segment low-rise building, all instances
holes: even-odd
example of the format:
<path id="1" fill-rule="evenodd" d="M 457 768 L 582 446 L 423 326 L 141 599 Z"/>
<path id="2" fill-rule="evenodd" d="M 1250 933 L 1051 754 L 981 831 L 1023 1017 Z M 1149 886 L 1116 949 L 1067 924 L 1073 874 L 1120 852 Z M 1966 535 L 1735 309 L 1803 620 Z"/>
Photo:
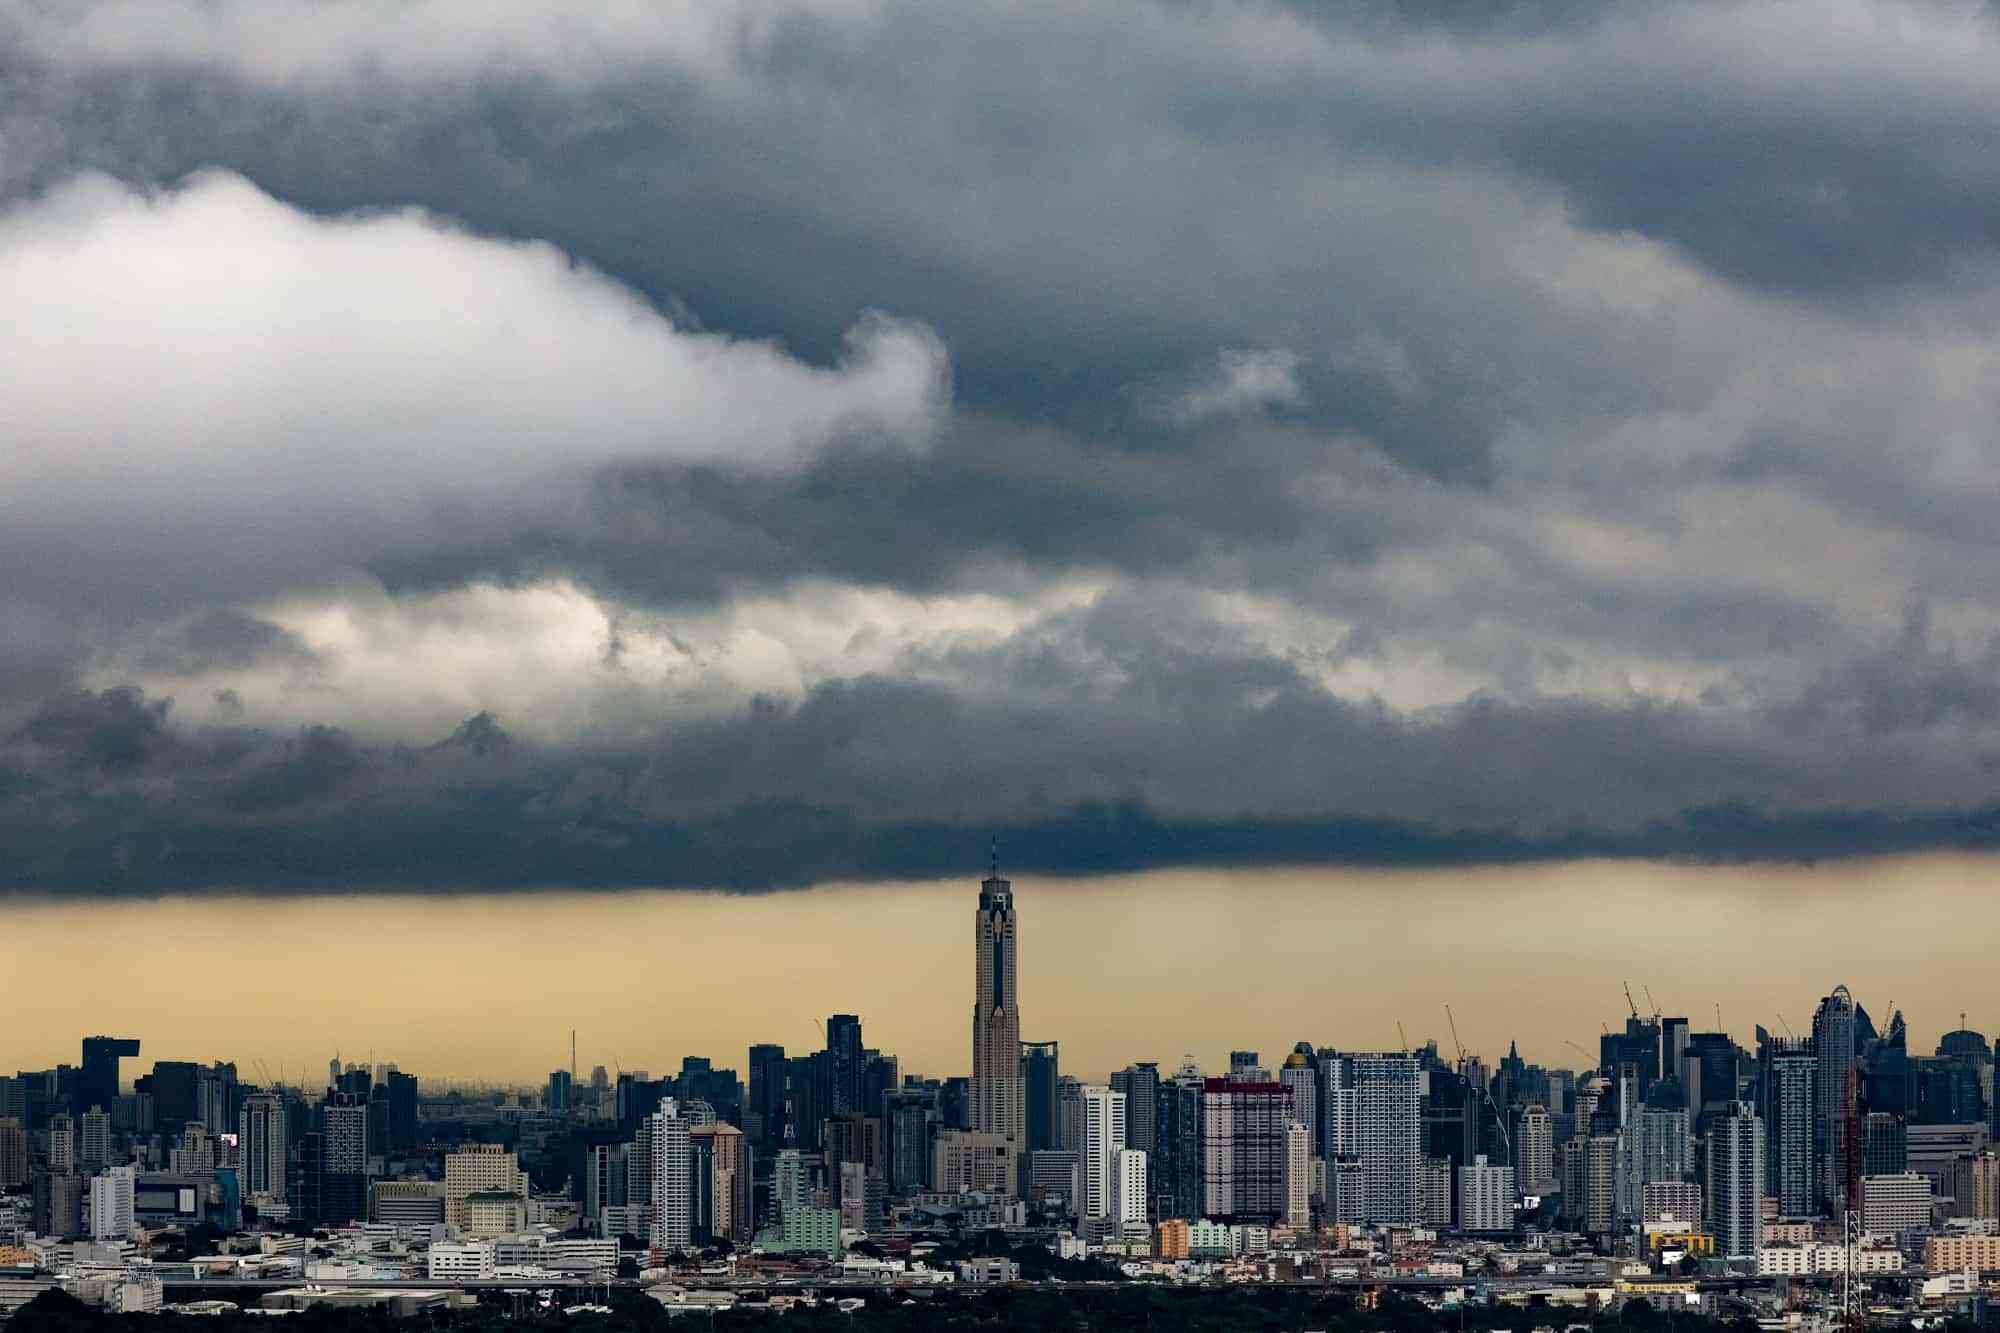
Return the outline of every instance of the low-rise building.
<path id="1" fill-rule="evenodd" d="M 1938 1273 L 1968 1270 L 1979 1272 L 2000 1270 L 2000 1236 L 1980 1234 L 1931 1236 L 1925 1239 L 1923 1247 L 1923 1261 L 1926 1272 Z"/>
<path id="2" fill-rule="evenodd" d="M 1844 1245 L 1810 1241 L 1803 1244 L 1787 1244 L 1761 1247 L 1757 1256 L 1757 1275 L 1761 1277 L 1804 1277 L 1843 1273 L 1847 1270 L 1848 1253 Z M 1854 1271 L 1858 1274 L 1889 1274 L 1902 1272 L 1905 1267 L 1902 1252 L 1892 1246 L 1865 1245 L 1857 1248 L 1854 1254 Z"/>
<path id="3" fill-rule="evenodd" d="M 1932 1180 L 1916 1171 L 1895 1174 L 1866 1176 L 1862 1183 L 1861 1225 L 1864 1232 L 1879 1235 L 1893 1235 L 1929 1227 L 1932 1214 Z"/>
<path id="4" fill-rule="evenodd" d="M 524 1196 L 503 1192 L 476 1192 L 466 1196 L 461 1203 L 464 1231 L 469 1236 L 484 1239 L 521 1233 L 527 1226 L 527 1205 Z"/>
<path id="5" fill-rule="evenodd" d="M 496 1251 L 494 1243 L 483 1241 L 466 1242 L 436 1242 L 427 1251 L 427 1274 L 431 1280 L 489 1280 L 495 1277 L 497 1268 Z"/>
<path id="6" fill-rule="evenodd" d="M 956 1262 L 956 1279 L 960 1284 L 988 1285 L 1019 1281 L 1019 1269 L 1014 1260 L 998 1257 L 981 1257 Z"/>

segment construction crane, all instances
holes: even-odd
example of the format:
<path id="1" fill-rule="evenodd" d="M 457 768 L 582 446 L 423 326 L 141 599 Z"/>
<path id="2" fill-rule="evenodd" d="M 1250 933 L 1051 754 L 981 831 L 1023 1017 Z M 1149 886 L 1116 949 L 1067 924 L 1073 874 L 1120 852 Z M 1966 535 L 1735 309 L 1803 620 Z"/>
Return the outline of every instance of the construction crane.
<path id="1" fill-rule="evenodd" d="M 1588 1050 L 1579 1044 L 1564 1038 L 1566 1044 L 1583 1056 L 1588 1060 L 1594 1061 L 1595 1059 Z"/>
<path id="2" fill-rule="evenodd" d="M 1638 1019 L 1640 1014 L 1632 995 L 1628 982 L 1621 983 L 1633 1019 Z"/>
<path id="3" fill-rule="evenodd" d="M 1656 1002 L 1650 991 L 1650 988 L 1642 985 L 1642 989 L 1647 996 L 1650 1009 L 1656 1021 L 1658 1020 L 1662 1012 Z"/>
<path id="4" fill-rule="evenodd" d="M 1411 1050 L 1406 1035 L 1402 1021 L 1398 1018 L 1397 1023 L 1400 1042 L 1404 1051 L 1407 1052 Z"/>
<path id="5" fill-rule="evenodd" d="M 1458 1059 L 1463 1063 L 1465 1055 L 1462 1045 L 1456 1030 L 1455 1021 L 1449 1003 L 1445 1003 L 1445 1008 L 1450 1029 Z"/>
<path id="6" fill-rule="evenodd" d="M 1788 1038 L 1796 1039 L 1796 1035 L 1783 1017 L 1782 1013 L 1777 1013 L 1776 1016 L 1780 1024 L 1784 1029 Z"/>

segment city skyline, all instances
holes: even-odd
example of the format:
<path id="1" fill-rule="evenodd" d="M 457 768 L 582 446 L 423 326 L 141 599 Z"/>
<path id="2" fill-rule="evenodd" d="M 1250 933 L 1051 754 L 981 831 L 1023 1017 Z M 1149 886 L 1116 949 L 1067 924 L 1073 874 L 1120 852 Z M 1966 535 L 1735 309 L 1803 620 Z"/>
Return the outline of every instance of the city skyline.
<path id="1" fill-rule="evenodd" d="M 741 1062 L 712 1048 L 659 1070 L 583 1068 L 574 1028 L 568 1065 L 513 1093 L 457 1096 L 395 1064 L 328 1058 L 325 1078 L 289 1084 L 260 1061 L 142 1059 L 138 1030 L 79 1036 L 80 1060 L 0 1077 L 0 1218 L 13 1264 L 0 1273 L 0 1300 L 19 1304 L 59 1285 L 109 1309 L 159 1310 L 167 1292 L 239 1263 L 221 1255 L 161 1265 L 152 1246 L 169 1236 L 254 1234 L 253 1280 L 425 1281 L 454 1289 L 525 1278 L 644 1282 L 699 1272 L 701 1298 L 663 1281 L 647 1293 L 673 1308 L 733 1301 L 770 1270 L 851 1276 L 853 1254 L 888 1282 L 924 1281 L 941 1244 L 1011 1245 L 956 1264 L 957 1282 L 1017 1282 L 1045 1255 L 1115 1265 L 1118 1279 L 1208 1280 L 1215 1261 L 1249 1260 L 1228 1281 L 1353 1277 L 1377 1245 L 1396 1278 L 1466 1277 L 1472 1263 L 1518 1277 L 1526 1256 L 1563 1284 L 1619 1267 L 1615 1300 L 1695 1274 L 1745 1300 L 1831 1302 L 1795 1276 L 1843 1273 L 1840 1306 L 1852 1318 L 1860 1273 L 1927 1273 L 1892 1298 L 1970 1298 L 1980 1269 L 2000 1268 L 2000 1167 L 1994 1042 L 1966 1024 L 1913 1051 L 1903 1003 L 1884 999 L 1878 1020 L 1846 981 L 1817 988 L 1807 1036 L 1755 1026 L 1755 1051 L 1641 986 L 1619 983 L 1627 1012 L 1572 1063 L 1466 1051 L 1450 1000 L 1444 1001 L 1452 1045 L 1411 1039 L 1400 1018 L 1394 1048 L 1310 1036 L 1272 1051 L 1237 1045 L 1223 1066 L 1136 1060 L 1106 1077 L 1062 1071 L 1060 1002 L 1055 1041 L 1022 1041 L 1021 961 L 1036 918 L 1034 893 L 1022 914 L 995 851 L 974 899 L 971 949 L 954 959 L 972 997 L 966 1073 L 921 1070 L 852 1010 L 817 1020 L 818 1047 L 748 1044 Z M 264 1296 L 280 1303 L 382 1299 L 316 1287 Z M 1097 957 L 1139 950 L 1144 941 L 1098 937 Z M 1184 1021 L 1160 1010 L 1158 1027 L 1178 1037 Z M 365 1257 L 321 1266 L 312 1251 Z"/>
<path id="2" fill-rule="evenodd" d="M 1917 1037 L 1954 1028 L 1961 1009 L 1975 1028 L 1984 961 L 1977 937 L 1937 937 L 1921 920 L 1976 891 L 1986 868 L 1976 859 L 1933 858 L 1798 870 L 1771 886 L 1763 916 L 1742 907 L 1718 930 L 1714 914 L 1739 901 L 1729 870 L 1609 864 L 1493 871 L 1486 885 L 1421 872 L 1341 878 L 1314 871 L 1215 876 L 1178 872 L 1100 881 L 1033 880 L 1020 953 L 1030 1017 L 1022 1039 L 1061 1041 L 1065 1067 L 1105 1075 L 1137 1059 L 1226 1067 L 1226 1052 L 1253 1044 L 1274 1057 L 1301 1039 L 1359 1049 L 1397 1049 L 1397 1025 L 1454 1053 L 1441 1005 L 1452 1003 L 1465 1048 L 1495 1060 L 1515 1040 L 1532 1060 L 1563 1068 L 1594 1040 L 1588 1021 L 1620 1022 L 1626 982 L 1707 1030 L 1720 1003 L 1724 1029 L 1748 1047 L 1754 1025 L 1806 1031 L 1803 997 L 1844 980 L 1866 1004 L 1892 1000 L 1914 1018 Z M 39 1041 L 0 1036 L 0 1066 L 64 1059 L 74 1013 L 96 1014 L 92 1032 L 144 1026 L 165 1058 L 226 1059 L 205 1040 L 316 1077 L 332 1051 L 460 1080 L 534 1086 L 566 1061 L 571 1027 L 579 1029 L 581 1067 L 674 1068 L 683 1054 L 734 1060 L 755 1041 L 802 1046 L 828 1012 L 857 1011 L 872 1037 L 931 1075 L 971 1074 L 963 1028 L 935 998 L 963 992 L 965 971 L 963 879 L 934 885 L 840 886 L 789 895 L 606 894 L 584 896 L 175 900 L 98 909 L 51 904 L 21 910 L 0 955 L 27 987 L 19 1013 Z M 203 974 L 215 1011 L 176 1014 L 177 979 L 157 976 L 125 1002 L 80 1009 L 49 985 L 76 955 L 117 946 L 111 923 L 174 942 L 177 956 Z M 585 923 L 633 948 L 684 949 L 690 937 L 715 945 L 713 971 L 671 968 L 658 980 L 659 1000 L 638 1002 L 613 970 L 592 993 L 584 960 L 598 948 Z M 343 1010 L 383 1006 L 377 1023 L 283 1008 L 294 968 L 335 967 L 359 948 L 386 989 Z M 529 939 L 547 960 L 573 959 L 570 981 L 498 1032 L 473 998 L 499 983 Z M 1826 952 L 1767 958 L 1765 944 L 1792 923 L 1800 893 L 1850 912 L 1853 930 Z M 1486 934 L 1493 965 L 1433 950 L 1417 923 L 1476 905 L 1510 907 Z M 453 951 L 398 951 L 329 929 L 360 903 L 390 940 L 452 937 Z M 853 970 L 829 939 L 880 949 L 876 920 L 892 915 L 905 933 L 882 967 Z M 1612 928 L 1593 941 L 1565 913 L 1586 885 Z M 247 912 L 267 923 L 255 949 L 216 933 Z M 1670 895 L 1688 914 L 1632 930 L 1659 895 Z M 1865 915 L 1896 884 L 1914 913 L 1888 919 Z M 1163 1024 L 1188 1035 L 1185 1049 L 1167 1050 L 1144 1033 Z M 1343 951 L 1343 926 L 1373 939 L 1362 956 Z M 523 1030 L 542 1033 L 549 1058 L 524 1056 Z M 1329 942 L 1344 966 L 1310 974 Z M 1133 942 L 1123 960 L 1103 956 L 1106 938 Z M 426 1023 L 403 1019 L 410 996 L 424 999 Z M 1279 936 L 1262 929 L 1264 919 L 1311 926 Z M 266 1014 L 290 1035 L 279 1041 L 258 1026 Z M 1565 983 L 1522 990 L 1523 975 Z M 1700 958 L 1715 965 L 1706 979 L 1687 966 Z M 1245 894 L 1262 915 L 1236 916 Z M 1593 951 L 1622 948 L 1598 965 Z"/>

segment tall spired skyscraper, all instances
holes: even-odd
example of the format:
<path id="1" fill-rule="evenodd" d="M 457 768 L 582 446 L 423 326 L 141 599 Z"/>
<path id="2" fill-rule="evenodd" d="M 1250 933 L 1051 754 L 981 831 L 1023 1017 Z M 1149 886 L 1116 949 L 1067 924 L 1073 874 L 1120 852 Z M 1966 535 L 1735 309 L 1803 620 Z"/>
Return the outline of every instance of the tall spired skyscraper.
<path id="1" fill-rule="evenodd" d="M 971 1130 L 1002 1135 L 1018 1151 L 1026 1147 L 1025 1102 L 1016 983 L 1017 931 L 1010 882 L 998 876 L 996 842 L 990 875 L 982 882 L 976 921 L 976 988 L 973 1018 L 973 1070 L 969 1093 Z"/>

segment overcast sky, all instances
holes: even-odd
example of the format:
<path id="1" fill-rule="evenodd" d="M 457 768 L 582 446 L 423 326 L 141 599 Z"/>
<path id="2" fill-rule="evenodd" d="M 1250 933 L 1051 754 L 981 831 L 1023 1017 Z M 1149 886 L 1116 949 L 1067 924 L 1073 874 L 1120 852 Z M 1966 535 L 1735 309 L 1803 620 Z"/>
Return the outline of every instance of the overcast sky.
<path id="1" fill-rule="evenodd" d="M 758 888 L 975 870 L 990 830 L 1023 872 L 1271 862 L 1446 865 L 1589 856 L 1796 859 L 1993 844 L 2000 817 L 2000 11 L 1972 0 L 1345 0 L 1307 3 L 979 0 L 518 0 L 0 0 L 0 889 L 68 891 L 667 884 Z"/>

